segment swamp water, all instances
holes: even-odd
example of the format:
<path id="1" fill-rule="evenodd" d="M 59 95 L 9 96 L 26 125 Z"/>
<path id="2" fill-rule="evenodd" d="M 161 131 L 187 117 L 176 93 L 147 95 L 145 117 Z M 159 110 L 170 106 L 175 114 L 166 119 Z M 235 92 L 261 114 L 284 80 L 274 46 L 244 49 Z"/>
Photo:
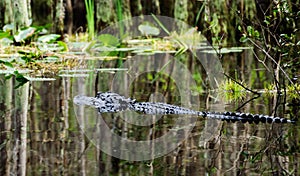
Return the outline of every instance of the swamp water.
<path id="1" fill-rule="evenodd" d="M 211 85 L 219 82 L 210 82 L 211 78 L 207 75 L 208 69 L 191 55 L 184 54 L 176 59 L 165 53 L 157 54 L 142 53 L 130 58 L 128 54 L 120 68 L 120 60 L 115 59 L 103 61 L 80 58 L 81 67 L 75 70 L 62 70 L 54 80 L 31 81 L 15 90 L 17 84 L 14 78 L 6 80 L 1 74 L 0 123 L 0 146 L 1 156 L 0 171 L 1 175 L 126 175 L 275 175 L 298 175 L 299 163 L 299 147 L 298 124 L 253 124 L 237 122 L 233 123 L 218 120 L 198 118 L 185 115 L 172 115 L 158 116 L 135 114 L 128 112 L 98 114 L 96 109 L 86 106 L 78 106 L 73 103 L 74 96 L 81 95 L 93 96 L 99 91 L 113 91 L 141 101 L 165 102 L 186 107 L 197 110 L 222 111 L 235 111 L 243 104 L 255 96 L 251 93 L 247 92 L 243 94 L 243 99 L 227 101 L 226 96 L 215 89 L 209 91 Z M 263 72 L 264 79 L 269 79 L 265 71 L 250 58 L 251 51 L 246 49 L 241 52 L 224 55 L 222 65 L 226 73 L 234 73 L 248 82 L 253 81 L 251 76 Z M 293 107 L 287 106 L 284 98 L 275 94 L 270 96 L 263 95 L 245 104 L 238 111 L 272 115 L 276 109 L 276 116 L 289 117 L 296 113 Z M 122 141 L 114 141 L 113 135 L 136 141 L 153 141 L 169 133 L 179 134 L 178 141 L 163 140 L 158 143 L 152 142 L 146 148 L 136 145 L 131 152 Z M 264 83 L 256 78 L 254 85 L 259 87 Z M 188 118 L 190 122 L 186 124 L 180 121 Z M 110 131 L 103 130 L 106 125 Z"/>

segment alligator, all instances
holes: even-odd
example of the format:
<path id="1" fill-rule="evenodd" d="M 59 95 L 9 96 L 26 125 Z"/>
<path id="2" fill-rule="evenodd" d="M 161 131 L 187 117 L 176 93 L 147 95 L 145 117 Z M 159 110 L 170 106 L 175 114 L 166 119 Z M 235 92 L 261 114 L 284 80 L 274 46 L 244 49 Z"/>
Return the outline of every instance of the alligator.
<path id="1" fill-rule="evenodd" d="M 201 116 L 205 118 L 218 119 L 225 121 L 232 122 L 239 121 L 245 123 L 260 123 L 295 123 L 295 121 L 284 118 L 271 116 L 260 114 L 254 114 L 238 112 L 213 112 L 197 111 L 182 107 L 164 103 L 158 102 L 139 102 L 131 98 L 127 98 L 116 93 L 110 92 L 98 92 L 95 97 L 90 97 L 82 95 L 78 95 L 74 97 L 73 102 L 78 105 L 86 105 L 96 107 L 99 113 L 119 112 L 127 110 L 134 111 L 140 113 L 153 115 L 157 115 L 159 114 L 163 115 L 176 114 L 178 115 L 183 114 Z"/>

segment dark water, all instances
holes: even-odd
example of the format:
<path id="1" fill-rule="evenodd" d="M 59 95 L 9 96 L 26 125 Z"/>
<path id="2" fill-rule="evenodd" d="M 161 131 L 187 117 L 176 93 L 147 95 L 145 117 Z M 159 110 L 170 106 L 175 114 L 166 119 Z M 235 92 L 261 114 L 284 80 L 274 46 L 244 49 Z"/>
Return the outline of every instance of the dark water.
<path id="1" fill-rule="evenodd" d="M 118 65 L 118 61 L 87 61 L 81 68 L 88 68 L 92 64 L 98 69 L 87 72 L 81 70 L 59 77 L 54 81 L 33 81 L 18 89 L 13 89 L 16 83 L 13 79 L 7 80 L 1 74 L 0 123 L 1 135 L 0 149 L 1 153 L 0 166 L 0 175 L 170 175 L 299 175 L 299 149 L 298 124 L 256 124 L 230 123 L 222 121 L 175 115 L 158 117 L 127 113 L 110 113 L 99 115 L 94 108 L 77 106 L 73 104 L 73 97 L 79 94 L 94 96 L 97 91 L 112 91 L 144 101 L 162 101 L 191 108 L 197 110 L 224 111 L 234 111 L 253 96 L 250 92 L 241 100 L 228 102 L 216 91 L 207 91 L 208 87 L 205 82 L 207 75 L 201 74 L 202 82 L 193 81 L 195 77 L 190 77 L 177 62 L 168 63 L 169 57 L 155 55 L 158 59 L 151 60 L 155 56 L 147 56 L 145 61 L 136 56 L 134 61 L 128 61 L 123 64 L 124 70 L 103 70 L 99 68 L 114 68 Z M 273 115 L 276 109 L 276 115 L 289 118 L 297 113 L 294 106 L 288 106 L 283 96 L 262 96 L 246 104 L 238 111 Z M 163 141 L 159 143 L 149 143 L 148 148 L 142 148 L 138 146 L 131 146 L 132 151 L 119 151 L 122 157 L 132 158 L 132 160 L 120 159 L 102 151 L 101 144 L 105 143 L 105 148 L 113 153 L 124 146 L 122 142 L 100 137 L 111 134 L 104 130 L 103 124 L 107 125 L 112 133 L 127 139 L 138 141 L 152 141 L 170 132 L 186 136 L 178 141 Z M 261 80 L 250 78 L 256 72 L 248 65 L 244 64 L 232 68 L 233 62 L 240 62 L 236 55 L 229 55 L 223 67 L 228 72 L 236 73 L 249 82 L 254 80 L 256 86 L 261 85 Z M 205 73 L 205 69 L 200 67 L 194 59 L 181 60 L 191 72 Z M 156 150 L 166 151 L 163 149 L 173 147 L 174 143 L 178 144 L 175 149 L 159 155 Z M 201 94 L 193 88 L 194 84 L 201 87 L 205 90 Z M 188 118 L 192 121 L 186 125 L 178 121 Z M 165 69 L 157 75 L 157 67 Z M 154 156 L 147 160 L 141 160 L 149 156 Z M 190 124 L 190 130 L 184 130 Z M 166 63 L 171 66 L 165 68 Z"/>

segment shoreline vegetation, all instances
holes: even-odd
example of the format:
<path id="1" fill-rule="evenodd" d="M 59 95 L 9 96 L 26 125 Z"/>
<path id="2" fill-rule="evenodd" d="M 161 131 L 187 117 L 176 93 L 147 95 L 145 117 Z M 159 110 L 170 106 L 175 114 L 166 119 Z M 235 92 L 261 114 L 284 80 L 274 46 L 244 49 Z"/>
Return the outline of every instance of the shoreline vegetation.
<path id="1" fill-rule="evenodd" d="M 137 44 L 127 43 L 112 36 L 96 34 L 107 26 L 123 19 L 129 19 L 135 16 L 143 16 L 143 14 L 152 14 L 153 18 L 157 15 L 165 15 L 185 22 L 195 28 L 192 33 L 198 33 L 203 37 L 195 38 L 196 35 L 174 34 L 178 38 L 184 41 L 191 36 L 199 42 L 205 39 L 212 45 L 215 51 L 206 51 L 216 53 L 221 61 L 226 54 L 243 51 L 242 47 L 251 47 L 256 61 L 264 67 L 271 75 L 268 79 L 273 80 L 262 88 L 268 90 L 273 87 L 276 92 L 287 91 L 295 91 L 293 97 L 299 97 L 298 82 L 300 62 L 299 0 L 266 1 L 243 0 L 238 2 L 216 1 L 205 0 L 201 1 L 162 1 L 154 0 L 147 3 L 138 0 L 130 1 L 111 0 L 107 1 L 95 0 L 86 0 L 82 3 L 69 0 L 64 4 L 62 0 L 54 2 L 32 0 L 31 4 L 27 4 L 23 1 L 10 1 L 6 0 L 0 4 L 3 13 L 0 19 L 0 65 L 2 69 L 14 68 L 12 75 L 17 72 L 23 74 L 19 69 L 30 69 L 38 76 L 46 77 L 50 75 L 56 75 L 60 70 L 76 68 L 81 62 L 76 60 L 77 56 L 87 53 L 94 49 L 103 52 L 103 56 L 86 56 L 84 57 L 103 60 L 120 59 L 119 64 L 127 57 L 122 51 L 132 51 L 134 47 L 149 45 L 153 48 L 145 52 L 152 53 L 156 50 L 175 51 L 175 56 L 186 52 L 188 48 L 187 44 L 168 40 L 157 40 L 154 36 L 158 27 L 164 28 L 157 19 L 157 27 L 146 23 L 139 26 L 140 33 L 146 36 L 140 38 Z M 120 35 L 124 35 L 124 26 L 120 26 Z M 236 79 L 240 84 L 246 80 L 237 77 Z M 228 82 L 222 86 L 230 87 L 232 83 Z M 255 79 L 260 79 L 261 75 L 257 74 Z M 40 72 L 46 67 L 48 71 Z M 175 36 L 170 32 L 170 38 Z M 102 45 L 97 48 L 99 41 Z M 78 20 L 83 22 L 77 25 Z M 45 11 L 51 12 L 45 15 Z M 235 76 L 231 74 L 230 79 Z M 15 6 L 6 6 L 10 4 Z M 238 48 L 235 46 L 243 46 Z"/>

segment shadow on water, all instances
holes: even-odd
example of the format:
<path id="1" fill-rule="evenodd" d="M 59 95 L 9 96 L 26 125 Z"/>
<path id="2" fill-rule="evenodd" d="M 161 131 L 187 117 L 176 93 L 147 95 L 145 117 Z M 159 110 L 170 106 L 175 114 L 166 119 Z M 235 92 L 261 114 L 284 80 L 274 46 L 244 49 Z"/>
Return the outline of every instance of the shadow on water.
<path id="1" fill-rule="evenodd" d="M 196 72 L 193 78 L 200 76 L 199 81 L 194 83 L 202 90 L 197 89 L 185 74 L 179 74 L 178 80 L 185 80 L 184 85 L 167 76 L 172 74 L 177 66 L 175 63 L 167 63 L 170 58 L 166 55 L 161 56 L 155 55 L 148 58 L 160 57 L 161 62 L 156 63 L 163 67 L 166 63 L 170 64 L 170 68 L 166 68 L 164 74 L 151 69 L 153 62 L 138 65 L 144 70 L 151 70 L 148 74 L 137 69 L 100 69 L 104 68 L 115 68 L 117 61 L 84 61 L 92 63 L 96 69 L 86 70 L 79 70 L 65 74 L 53 81 L 32 81 L 17 89 L 13 89 L 16 83 L 13 79 L 7 80 L 1 75 L 0 115 L 1 141 L 0 147 L 1 153 L 0 173 L 11 175 L 33 175 L 37 174 L 50 175 L 58 175 L 62 174 L 71 175 L 97 175 L 101 174 L 112 175 L 128 174 L 133 175 L 189 175 L 202 175 L 206 174 L 223 175 L 273 175 L 290 174 L 297 175 L 299 168 L 299 153 L 298 124 L 268 124 L 230 123 L 223 121 L 203 119 L 199 117 L 187 138 L 181 142 L 178 147 L 165 155 L 145 161 L 128 161 L 116 158 L 103 152 L 96 147 L 101 141 L 97 140 L 99 135 L 105 135 L 99 119 L 103 119 L 112 132 L 122 137 L 138 141 L 155 139 L 174 129 L 175 122 L 185 116 L 172 115 L 157 117 L 139 115 L 140 119 L 134 119 L 134 115 L 129 113 L 108 113 L 100 115 L 91 107 L 74 105 L 72 101 L 74 96 L 81 94 L 92 96 L 98 91 L 114 90 L 123 94 L 141 101 L 161 101 L 187 107 L 198 110 L 223 111 L 223 110 L 234 111 L 245 101 L 253 96 L 249 93 L 241 100 L 227 102 L 213 92 L 205 91 L 207 86 L 204 68 L 192 57 L 182 58 L 181 62 L 187 65 L 192 72 Z M 292 107 L 285 107 L 284 99 L 279 96 L 270 97 L 263 96 L 243 106 L 239 111 L 275 115 L 285 117 L 290 116 L 293 111 Z M 249 53 L 245 51 L 237 54 L 230 54 L 223 58 L 231 61 L 230 65 L 224 64 L 225 72 L 236 74 L 234 70 L 238 70 L 238 76 L 250 83 L 253 72 L 252 67 L 256 65 L 248 58 Z M 107 147 L 114 151 L 113 142 L 108 140 Z M 239 62 L 235 68 L 231 68 L 232 62 Z M 257 87 L 261 84 L 260 80 L 255 80 Z M 156 152 L 151 148 L 144 151 L 148 152 Z M 162 146 L 168 147 L 169 143 L 161 143 Z M 192 88 L 187 92 L 183 91 L 186 87 Z M 143 121 L 147 121 L 145 126 L 140 125 Z M 127 122 L 133 120 L 136 124 Z"/>

